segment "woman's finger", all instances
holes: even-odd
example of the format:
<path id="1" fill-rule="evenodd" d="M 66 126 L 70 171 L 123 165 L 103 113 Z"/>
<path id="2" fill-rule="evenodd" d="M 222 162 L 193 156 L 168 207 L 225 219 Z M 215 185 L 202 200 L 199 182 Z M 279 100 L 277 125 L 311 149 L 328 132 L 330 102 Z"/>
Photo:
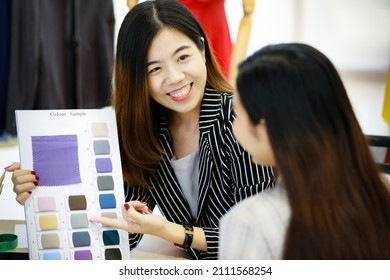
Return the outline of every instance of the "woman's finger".
<path id="1" fill-rule="evenodd" d="M 19 162 L 15 162 L 10 165 L 4 168 L 7 172 L 12 172 L 20 168 L 20 166 Z"/>
<path id="2" fill-rule="evenodd" d="M 123 221 L 120 219 L 115 219 L 99 216 L 95 216 L 90 218 L 90 221 L 93 222 L 102 224 L 104 226 L 112 227 L 120 229 L 125 229 L 123 225 Z"/>
<path id="3" fill-rule="evenodd" d="M 26 192 L 22 192 L 24 193 L 17 194 L 15 200 L 16 198 L 16 200 L 20 205 L 24 205 L 26 201 L 30 196 L 30 193 Z"/>
<path id="4" fill-rule="evenodd" d="M 29 182 L 38 182 L 39 178 L 35 173 L 34 171 L 26 170 L 15 170 L 12 175 L 11 179 L 14 185 L 23 184 Z"/>
<path id="5" fill-rule="evenodd" d="M 127 202 L 139 213 L 144 214 L 151 214 L 151 210 L 150 210 L 145 202 L 139 201 L 129 201 L 131 202 Z"/>

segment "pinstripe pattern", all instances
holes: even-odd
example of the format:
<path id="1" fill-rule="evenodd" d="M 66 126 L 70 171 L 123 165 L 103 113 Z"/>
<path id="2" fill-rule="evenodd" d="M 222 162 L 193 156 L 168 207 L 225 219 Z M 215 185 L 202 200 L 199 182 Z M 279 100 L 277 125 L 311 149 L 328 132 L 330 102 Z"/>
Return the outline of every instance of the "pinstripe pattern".
<path id="1" fill-rule="evenodd" d="M 237 202 L 274 185 L 272 168 L 254 165 L 251 161 L 249 156 L 236 141 L 232 132 L 232 123 L 234 119 L 232 107 L 232 95 L 227 93 L 221 94 L 212 89 L 206 88 L 205 95 L 202 103 L 199 124 L 199 182 L 198 215 L 194 221 L 191 216 L 190 208 L 182 191 L 173 169 L 169 162 L 169 158 L 173 155 L 166 117 L 162 118 L 160 123 L 159 138 L 162 147 L 167 154 L 161 163 L 158 175 L 151 183 L 153 188 L 149 190 L 139 189 L 126 190 L 126 200 L 142 200 L 147 202 L 150 208 L 158 205 L 162 214 L 170 221 L 177 223 L 184 221 L 190 221 L 194 226 L 203 227 L 206 236 L 208 252 L 191 249 L 187 250 L 194 259 L 216 259 L 218 255 L 219 233 L 218 227 L 220 218 Z M 140 235 L 130 234 L 129 237 L 131 250 L 140 242 Z"/>

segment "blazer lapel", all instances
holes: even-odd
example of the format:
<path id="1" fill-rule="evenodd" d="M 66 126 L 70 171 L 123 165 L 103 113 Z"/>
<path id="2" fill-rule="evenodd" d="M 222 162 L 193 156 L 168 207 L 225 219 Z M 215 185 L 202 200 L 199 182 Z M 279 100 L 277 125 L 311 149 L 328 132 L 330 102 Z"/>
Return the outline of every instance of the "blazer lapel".
<path id="1" fill-rule="evenodd" d="M 202 212 L 207 196 L 208 191 L 210 187 L 211 173 L 214 164 L 209 147 L 207 138 L 203 138 L 200 145 L 199 154 L 199 186 L 198 207 L 198 211 L 197 220 L 198 220 Z"/>
<path id="2" fill-rule="evenodd" d="M 174 221 L 180 220 L 181 221 L 191 221 L 192 217 L 189 210 L 190 208 L 188 203 L 181 188 L 175 173 L 172 166 L 169 161 L 173 155 L 173 151 L 171 145 L 171 139 L 168 128 L 166 116 L 161 116 L 161 126 L 159 130 L 160 143 L 165 153 L 163 156 L 163 160 L 160 164 L 160 174 L 170 179 L 164 179 L 160 180 L 167 183 L 163 184 L 156 183 L 157 185 L 152 192 L 156 196 L 158 196 L 160 200 L 167 201 L 175 201 L 175 212 L 170 209 L 165 209 L 163 204 L 160 208 L 161 211 L 169 220 Z M 172 197 L 172 199 L 165 198 L 168 196 Z M 169 208 L 172 206 L 167 206 Z"/>
<path id="3" fill-rule="evenodd" d="M 212 171 L 215 165 L 212 148 L 212 139 L 215 126 L 218 122 L 218 115 L 220 114 L 221 106 L 221 95 L 213 90 L 206 88 L 204 97 L 201 108 L 199 126 L 200 133 L 199 142 L 199 186 L 198 209 L 197 221 L 199 220 L 204 206 L 207 201 L 207 195 L 211 185 Z"/>

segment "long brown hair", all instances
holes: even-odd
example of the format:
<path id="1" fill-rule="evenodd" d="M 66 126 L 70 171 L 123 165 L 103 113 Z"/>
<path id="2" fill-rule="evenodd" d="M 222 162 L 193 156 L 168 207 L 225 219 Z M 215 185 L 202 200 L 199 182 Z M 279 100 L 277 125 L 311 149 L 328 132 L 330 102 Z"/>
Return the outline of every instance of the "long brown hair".
<path id="1" fill-rule="evenodd" d="M 155 102 L 150 96 L 147 83 L 147 75 L 146 60 L 149 47 L 156 34 L 163 28 L 173 28 L 191 38 L 200 50 L 205 50 L 207 73 L 207 84 L 218 91 L 223 92 L 231 92 L 232 88 L 225 79 L 214 57 L 206 35 L 200 24 L 187 8 L 175 0 L 160 0 L 156 1 L 147 1 L 137 4 L 125 17 L 118 34 L 116 57 L 114 72 L 114 88 L 112 98 L 112 104 L 115 108 L 117 121 L 124 180 L 131 186 L 149 187 L 149 178 L 155 173 L 162 158 L 162 152 L 157 135 L 159 115 L 166 109 Z"/>
<path id="2" fill-rule="evenodd" d="M 242 102 L 254 124 L 264 119 L 276 161 L 286 189 L 291 210 L 291 218 L 286 235 L 283 255 L 284 259 L 390 259 L 390 195 L 380 174 L 380 170 L 374 161 L 367 141 L 356 118 L 341 79 L 332 63 L 319 51 L 307 45 L 290 43 L 267 46 L 255 53 L 240 65 L 237 86 Z"/>

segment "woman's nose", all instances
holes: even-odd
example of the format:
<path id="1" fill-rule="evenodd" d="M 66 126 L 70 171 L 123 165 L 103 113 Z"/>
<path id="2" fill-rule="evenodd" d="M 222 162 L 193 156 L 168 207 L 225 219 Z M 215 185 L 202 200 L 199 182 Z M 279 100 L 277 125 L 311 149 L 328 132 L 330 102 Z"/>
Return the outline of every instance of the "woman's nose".
<path id="1" fill-rule="evenodd" d="M 184 79 L 185 76 L 183 71 L 178 67 L 174 66 L 169 66 L 168 69 L 167 73 L 166 80 L 168 84 L 174 84 L 179 82 Z"/>

